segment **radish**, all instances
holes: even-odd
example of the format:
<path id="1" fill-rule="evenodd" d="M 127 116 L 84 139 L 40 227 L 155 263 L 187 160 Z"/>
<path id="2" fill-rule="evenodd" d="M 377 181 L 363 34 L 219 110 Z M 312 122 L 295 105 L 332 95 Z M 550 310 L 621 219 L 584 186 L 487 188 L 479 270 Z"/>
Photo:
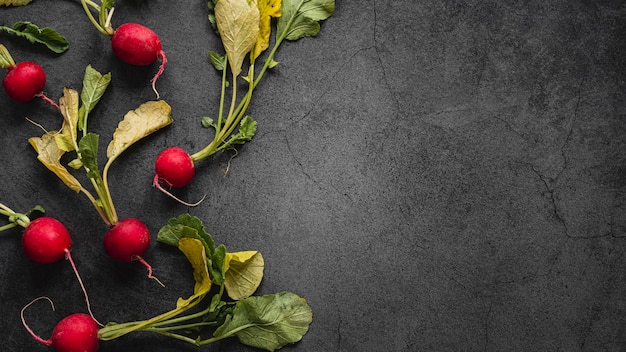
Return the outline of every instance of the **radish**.
<path id="1" fill-rule="evenodd" d="M 98 336 L 99 327 L 95 320 L 88 314 L 77 313 L 68 316 L 60 321 L 55 327 L 50 340 L 53 347 L 59 352 L 93 352 L 97 351 L 99 343 Z"/>
<path id="2" fill-rule="evenodd" d="M 124 262 L 138 261 L 148 269 L 148 277 L 156 281 L 163 286 L 164 286 L 156 277 L 152 275 L 152 267 L 142 257 L 149 247 L 151 239 L 149 230 L 143 222 L 135 218 L 126 218 L 116 223 L 105 235 L 103 241 L 104 249 L 111 258 L 117 261 Z"/>
<path id="3" fill-rule="evenodd" d="M 190 183 L 195 173 L 194 163 L 191 157 L 184 149 L 177 147 L 169 147 L 161 152 L 157 157 L 155 161 L 155 169 L 156 173 L 154 183 L 157 186 L 159 181 L 164 182 L 167 186 L 175 188 L 183 187 Z"/>
<path id="4" fill-rule="evenodd" d="M 99 5 L 92 1 L 80 0 L 88 17 L 97 30 L 103 34 L 111 37 L 111 44 L 112 50 L 117 58 L 126 63 L 137 66 L 146 66 L 152 64 L 160 58 L 161 64 L 157 72 L 151 81 L 153 90 L 159 100 L 160 95 L 156 89 L 156 82 L 163 72 L 167 63 L 167 59 L 162 47 L 160 39 L 154 31 L 143 25 L 136 23 L 125 23 L 114 29 L 110 23 L 113 13 L 112 2 L 104 1 Z M 100 15 L 97 21 L 90 11 L 89 6 L 93 7 Z"/>
<path id="5" fill-rule="evenodd" d="M 57 352 L 94 352 L 98 350 L 99 340 L 99 325 L 90 315 L 81 313 L 72 314 L 59 321 L 53 330 L 51 338 L 46 340 L 35 334 L 25 321 L 24 315 L 25 309 L 40 299 L 47 299 L 51 304 L 54 311 L 54 306 L 51 300 L 46 297 L 39 297 L 22 308 L 21 313 L 22 324 L 33 338 L 37 341 L 45 345 L 54 347 Z"/>
<path id="6" fill-rule="evenodd" d="M 38 263 L 47 264 L 58 261 L 66 256 L 70 258 L 69 252 L 71 247 L 72 242 L 69 233 L 63 224 L 54 218 L 48 217 L 41 217 L 34 220 L 25 228 L 22 238 L 22 246 L 25 253 L 30 259 Z"/>
<path id="7" fill-rule="evenodd" d="M 34 62 L 28 61 L 21 62 L 16 64 L 6 48 L 0 44 L 0 67 L 5 68 L 8 70 L 2 81 L 3 86 L 8 96 L 14 100 L 20 102 L 26 102 L 31 101 L 34 97 L 39 97 L 53 106 L 57 109 L 59 109 L 58 105 L 43 93 L 43 89 L 46 83 L 46 74 L 43 68 L 38 64 Z"/>

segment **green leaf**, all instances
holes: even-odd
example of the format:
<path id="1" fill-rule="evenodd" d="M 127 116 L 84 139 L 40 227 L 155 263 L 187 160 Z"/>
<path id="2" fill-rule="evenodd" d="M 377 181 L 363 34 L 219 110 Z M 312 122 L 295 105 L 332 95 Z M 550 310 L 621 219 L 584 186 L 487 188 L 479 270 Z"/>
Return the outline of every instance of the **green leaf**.
<path id="1" fill-rule="evenodd" d="M 209 267 L 209 271 L 216 284 L 220 285 L 224 284 L 225 264 L 226 257 L 227 255 L 225 246 L 222 244 L 215 248 L 215 252 L 211 255 L 211 264 Z"/>
<path id="2" fill-rule="evenodd" d="M 219 32 L 217 27 L 217 23 L 214 11 L 217 0 L 209 0 L 208 2 L 208 6 L 209 12 L 208 19 L 215 33 L 219 35 Z"/>
<path id="3" fill-rule="evenodd" d="M 256 133 L 257 127 L 257 122 L 247 115 L 241 120 L 238 132 L 230 137 L 231 138 L 219 147 L 220 150 L 225 150 L 229 148 L 233 148 L 235 144 L 236 145 L 240 145 L 245 143 L 249 141 L 253 138 Z"/>
<path id="4" fill-rule="evenodd" d="M 86 130 L 86 126 L 88 115 L 100 100 L 111 81 L 111 72 L 103 75 L 92 67 L 90 64 L 86 68 L 83 80 L 83 88 L 81 92 L 81 100 L 82 104 L 79 110 L 79 120 L 78 125 L 81 130 Z"/>
<path id="5" fill-rule="evenodd" d="M 78 152 L 80 156 L 80 159 L 86 171 L 89 178 L 94 179 L 100 179 L 101 177 L 98 167 L 97 159 L 99 139 L 98 135 L 94 133 L 89 133 L 80 139 L 79 144 L 79 148 Z"/>
<path id="6" fill-rule="evenodd" d="M 221 71 L 222 71 L 226 68 L 227 62 L 226 55 L 220 55 L 220 54 L 216 52 L 210 51 L 208 54 L 209 60 L 216 70 Z"/>
<path id="7" fill-rule="evenodd" d="M 217 122 L 211 118 L 207 116 L 203 116 L 205 117 L 202 117 L 201 123 L 204 128 L 211 128 L 209 127 L 217 128 Z"/>
<path id="8" fill-rule="evenodd" d="M 215 247 L 214 242 L 210 234 L 205 231 L 202 221 L 197 217 L 186 214 L 182 214 L 177 217 L 169 219 L 167 223 L 159 231 L 157 237 L 157 241 L 173 246 L 177 246 L 181 238 L 189 237 L 191 238 L 196 237 L 202 241 L 205 247 L 208 256 L 212 256 L 215 251 Z"/>
<path id="9" fill-rule="evenodd" d="M 260 15 L 256 0 L 219 0 L 215 5 L 215 14 L 218 28 L 220 35 L 233 76 L 236 76 L 240 74 L 243 61 L 247 55 L 254 46 L 259 32 L 259 27 Z"/>
<path id="10" fill-rule="evenodd" d="M 33 0 L 0 0 L 0 6 L 23 6 L 28 4 Z"/>
<path id="11" fill-rule="evenodd" d="M 0 68 L 7 68 L 7 67 L 15 65 L 15 62 L 10 54 L 8 50 L 4 45 L 0 44 Z"/>
<path id="12" fill-rule="evenodd" d="M 108 165 L 124 151 L 136 142 L 143 138 L 172 123 L 171 114 L 171 107 L 164 101 L 160 100 L 158 101 L 149 101 L 140 105 L 137 109 L 129 111 L 124 118 L 119 124 L 113 135 L 113 139 L 108 145 L 107 149 Z"/>
<path id="13" fill-rule="evenodd" d="M 283 0 L 281 6 L 281 17 L 278 18 L 277 25 L 277 36 L 289 40 L 297 40 L 304 37 L 317 35 L 320 29 L 319 21 L 324 20 L 331 16 L 335 8 L 335 4 L 334 0 Z"/>
<path id="14" fill-rule="evenodd" d="M 26 39 L 32 43 L 39 43 L 45 45 L 47 48 L 56 53 L 64 53 L 69 47 L 69 43 L 65 38 L 53 29 L 49 27 L 40 28 L 36 25 L 30 22 L 24 22 L 16 22 L 12 27 L 0 26 L 0 29 Z"/>
<path id="15" fill-rule="evenodd" d="M 307 332 L 312 319 L 312 312 L 305 299 L 287 291 L 275 294 L 262 296 L 254 296 L 243 299 L 237 302 L 231 316 L 227 317 L 225 323 L 214 332 L 214 337 L 224 337 L 236 335 L 243 344 L 271 351 L 299 341 Z"/>

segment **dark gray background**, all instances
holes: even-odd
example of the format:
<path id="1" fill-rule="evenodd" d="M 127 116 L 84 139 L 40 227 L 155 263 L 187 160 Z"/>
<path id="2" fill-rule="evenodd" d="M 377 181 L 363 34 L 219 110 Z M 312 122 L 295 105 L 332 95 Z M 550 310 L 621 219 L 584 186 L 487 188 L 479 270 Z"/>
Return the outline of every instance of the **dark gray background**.
<path id="1" fill-rule="evenodd" d="M 266 273 L 259 294 L 290 290 L 308 299 L 315 319 L 303 341 L 285 351 L 626 351 L 626 180 L 625 173 L 626 4 L 622 1 L 561 0 L 553 1 L 337 1 L 335 14 L 323 24 L 318 37 L 285 44 L 276 56 L 280 64 L 258 87 L 249 111 L 259 124 L 257 137 L 241 149 L 224 178 L 228 154 L 200 163 L 194 183 L 176 193 L 189 201 L 208 195 L 200 207 L 188 208 L 169 200 L 151 186 L 154 158 L 161 149 L 174 144 L 195 152 L 209 142 L 210 132 L 200 127 L 200 116 L 216 114 L 220 79 L 206 59 L 207 50 L 223 50 L 208 23 L 206 1 L 117 1 L 113 24 L 134 21 L 150 26 L 159 34 L 170 62 L 157 85 L 164 99 L 172 105 L 174 124 L 130 149 L 110 170 L 111 191 L 120 217 L 138 217 L 147 223 L 154 235 L 169 218 L 185 212 L 201 217 L 217 243 L 224 243 L 230 251 L 257 249 L 265 255 Z M 0 99 L 2 126 L 0 130 L 1 201 L 20 211 L 39 203 L 68 227 L 74 238 L 73 256 L 89 290 L 95 315 L 102 321 L 142 320 L 172 308 L 177 297 L 191 294 L 191 273 L 182 254 L 154 242 L 146 257 L 167 287 L 162 288 L 146 277 L 142 266 L 113 263 L 101 249 L 105 226 L 84 196 L 70 191 L 38 162 L 26 139 L 42 134 L 25 116 L 50 129 L 58 127 L 60 115 L 43 102 L 14 103 L 2 92 Z M 113 74 L 113 83 L 90 119 L 91 130 L 100 134 L 103 149 L 123 114 L 154 97 L 148 82 L 157 67 L 132 68 L 112 57 L 109 40 L 91 27 L 78 1 L 36 0 L 25 8 L 0 8 L 0 25 L 26 20 L 56 29 L 70 41 L 71 50 L 59 56 L 3 32 L 0 37 L 17 61 L 36 60 L 49 72 L 46 93 L 56 101 L 65 86 L 80 89 L 85 65 Z M 44 294 L 56 302 L 56 313 L 41 301 L 27 311 L 27 320 L 46 339 L 57 320 L 70 313 L 86 311 L 81 292 L 66 260 L 48 267 L 32 263 L 21 252 L 18 229 L 0 234 L 0 331 L 4 351 L 48 351 L 31 339 L 18 320 L 21 306 Z M 101 345 L 101 351 L 197 351 L 196 347 L 149 334 L 136 334 Z M 201 350 L 252 351 L 233 339 Z"/>

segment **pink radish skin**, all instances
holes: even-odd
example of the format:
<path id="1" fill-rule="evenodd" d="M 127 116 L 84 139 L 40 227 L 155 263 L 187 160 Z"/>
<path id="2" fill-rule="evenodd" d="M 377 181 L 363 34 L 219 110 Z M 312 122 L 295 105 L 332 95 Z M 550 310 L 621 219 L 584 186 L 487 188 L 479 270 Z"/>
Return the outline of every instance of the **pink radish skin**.
<path id="1" fill-rule="evenodd" d="M 89 314 L 77 313 L 69 316 L 61 320 L 54 329 L 50 340 L 53 347 L 59 352 L 97 352 L 99 343 L 98 336 L 99 326 Z"/>
<path id="2" fill-rule="evenodd" d="M 156 181 L 161 181 L 166 185 L 173 188 L 179 188 L 185 186 L 190 183 L 195 173 L 195 169 L 193 160 L 187 152 L 181 148 L 177 147 L 171 147 L 162 151 L 157 157 L 155 161 Z"/>
<path id="3" fill-rule="evenodd" d="M 41 217 L 32 221 L 25 229 L 22 238 L 22 246 L 25 253 L 30 259 L 38 263 L 47 264 L 58 261 L 68 255 L 72 244 L 71 238 L 68 231 L 62 223 L 55 219 L 50 217 Z"/>
<path id="4" fill-rule="evenodd" d="M 149 230 L 145 224 L 139 220 L 134 218 L 128 218 L 120 221 L 109 230 L 104 237 L 103 244 L 106 252 L 114 260 L 122 262 L 128 262 L 139 259 L 146 251 L 150 244 L 150 235 Z"/>
<path id="5" fill-rule="evenodd" d="M 42 67 L 36 63 L 32 62 L 22 62 L 8 67 L 8 71 L 3 80 L 3 86 L 8 96 L 17 101 L 22 102 L 27 102 L 31 100 L 42 91 L 46 83 L 46 74 Z"/>
<path id="6" fill-rule="evenodd" d="M 158 99 L 159 95 L 155 87 L 156 80 L 160 77 L 164 70 L 167 59 L 162 48 L 161 42 L 157 34 L 147 27 L 136 23 L 125 23 L 120 26 L 114 31 L 111 41 L 112 49 L 115 55 L 121 60 L 129 64 L 139 66 L 145 66 L 154 63 L 157 59 L 161 58 L 161 65 L 158 71 L 152 80 L 152 87 L 156 94 Z"/>

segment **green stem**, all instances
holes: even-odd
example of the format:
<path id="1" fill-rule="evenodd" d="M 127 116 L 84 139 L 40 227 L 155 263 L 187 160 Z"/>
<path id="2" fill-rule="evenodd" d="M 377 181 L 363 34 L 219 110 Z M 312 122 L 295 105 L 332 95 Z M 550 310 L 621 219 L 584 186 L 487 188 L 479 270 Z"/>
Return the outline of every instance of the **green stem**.
<path id="1" fill-rule="evenodd" d="M 94 17 L 89 8 L 90 3 L 89 5 L 86 0 L 81 0 L 81 3 L 85 12 L 87 15 L 90 21 L 100 33 L 109 36 L 110 34 L 105 28 L 101 26 L 97 20 Z"/>

